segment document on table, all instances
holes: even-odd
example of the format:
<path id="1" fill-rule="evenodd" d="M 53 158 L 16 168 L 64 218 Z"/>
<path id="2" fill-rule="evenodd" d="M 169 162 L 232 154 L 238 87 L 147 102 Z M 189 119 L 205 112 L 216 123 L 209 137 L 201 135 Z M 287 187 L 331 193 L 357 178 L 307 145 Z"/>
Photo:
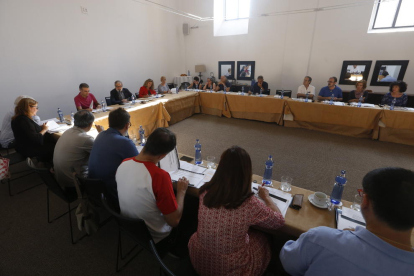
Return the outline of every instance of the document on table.
<path id="1" fill-rule="evenodd" d="M 205 172 L 207 168 L 199 166 L 180 160 L 180 169 L 195 173 L 199 173 L 200 174 L 204 173 L 204 170 Z"/>
<path id="2" fill-rule="evenodd" d="M 53 119 L 45 120 L 40 122 L 39 124 L 40 126 L 45 123 L 49 127 L 47 132 L 50 133 L 55 133 L 59 132 L 64 131 L 71 127 L 66 124 L 58 124 L 57 122 L 58 120 L 54 118 Z"/>
<path id="3" fill-rule="evenodd" d="M 210 181 L 215 172 L 215 170 L 199 166 L 180 160 L 180 169 L 170 172 L 169 172 L 172 180 L 177 181 L 178 181 L 178 179 L 182 177 L 186 177 L 189 181 L 190 184 L 197 188 L 199 188 L 206 182 Z"/>
<path id="4" fill-rule="evenodd" d="M 269 192 L 270 196 L 281 212 L 284 218 L 286 216 L 287 210 L 292 200 L 292 195 L 276 189 L 268 187 L 265 188 L 269 190 Z M 252 187 L 253 191 L 259 199 L 263 201 L 258 195 L 258 188 L 259 184 L 255 183 L 252 183 Z"/>
<path id="5" fill-rule="evenodd" d="M 336 213 L 337 219 L 337 229 L 338 229 L 342 230 L 347 228 L 351 228 L 355 229 L 356 227 L 357 226 L 366 227 L 365 221 L 363 217 L 361 212 L 345 207 L 343 207 L 342 210 L 337 209 Z"/>

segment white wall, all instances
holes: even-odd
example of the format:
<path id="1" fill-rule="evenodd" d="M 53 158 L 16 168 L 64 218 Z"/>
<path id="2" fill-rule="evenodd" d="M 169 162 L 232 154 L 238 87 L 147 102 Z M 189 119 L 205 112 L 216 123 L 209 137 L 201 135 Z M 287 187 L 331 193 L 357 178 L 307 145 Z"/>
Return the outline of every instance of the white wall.
<path id="1" fill-rule="evenodd" d="M 122 80 L 125 86 L 136 93 L 146 78 L 152 78 L 158 86 L 160 75 L 165 75 L 170 82 L 173 76 L 185 72 L 184 59 L 184 40 L 182 30 L 182 17 L 130 0 L 18 0 L 0 0 L 0 7 L 0 119 L 12 107 L 14 100 L 18 95 L 25 94 L 32 96 L 39 101 L 39 116 L 44 119 L 57 116 L 56 109 L 60 106 L 66 115 L 75 109 L 73 98 L 78 94 L 78 85 L 82 82 L 89 83 L 92 92 L 99 101 L 108 95 L 116 79 Z M 173 7 L 178 6 L 178 0 L 157 1 Z M 81 14 L 80 5 L 88 8 L 88 15 Z"/>
<path id="2" fill-rule="evenodd" d="M 310 75 L 313 79 L 313 84 L 318 90 L 325 85 L 330 76 L 335 76 L 339 79 L 343 60 L 373 60 L 368 83 L 369 85 L 376 60 L 410 60 L 404 80 L 410 85 L 407 93 L 414 94 L 414 55 L 412 48 L 414 41 L 414 32 L 395 33 L 369 34 L 367 32 L 374 1 L 336 0 L 275 0 L 271 1 L 259 0 L 251 0 L 251 17 L 249 25 L 249 33 L 245 35 L 218 37 L 213 37 L 213 21 L 201 22 L 185 19 L 190 25 L 198 25 L 199 29 L 193 29 L 189 36 L 185 36 L 186 52 L 186 67 L 193 72 L 195 64 L 205 64 L 208 72 L 212 71 L 217 78 L 218 72 L 218 61 L 225 61 L 232 60 L 236 61 L 249 60 L 256 61 L 256 67 L 255 76 L 263 75 L 274 93 L 276 89 L 292 89 L 296 93 L 297 88 L 302 82 L 304 75 Z M 364 2 L 369 4 L 345 9 L 276 16 L 258 17 L 264 13 L 298 10 L 313 8 L 329 6 L 357 2 Z M 183 0 L 181 8 L 191 13 L 204 17 L 213 17 L 213 0 Z M 387 87 L 371 86 L 367 88 L 378 92 L 387 91 Z M 354 86 L 346 85 L 339 85 L 344 90 L 350 90 Z"/>

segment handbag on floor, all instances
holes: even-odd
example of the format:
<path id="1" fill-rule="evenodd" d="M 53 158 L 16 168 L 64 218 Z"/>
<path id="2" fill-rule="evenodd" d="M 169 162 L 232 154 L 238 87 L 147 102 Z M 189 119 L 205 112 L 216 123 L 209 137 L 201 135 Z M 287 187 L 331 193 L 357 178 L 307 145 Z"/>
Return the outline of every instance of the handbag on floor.
<path id="1" fill-rule="evenodd" d="M 10 178 L 9 166 L 10 160 L 6 158 L 0 157 L 0 180 L 1 180 L 5 179 Z"/>

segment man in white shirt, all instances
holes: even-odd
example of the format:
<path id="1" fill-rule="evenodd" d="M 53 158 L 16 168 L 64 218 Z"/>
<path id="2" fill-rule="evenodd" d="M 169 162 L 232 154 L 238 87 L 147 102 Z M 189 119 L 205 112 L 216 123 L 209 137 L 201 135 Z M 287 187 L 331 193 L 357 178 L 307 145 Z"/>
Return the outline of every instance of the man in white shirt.
<path id="1" fill-rule="evenodd" d="M 303 81 L 303 85 L 299 86 L 297 93 L 297 98 L 304 97 L 306 97 L 306 94 L 309 93 L 308 95 L 308 99 L 313 99 L 315 92 L 315 87 L 311 85 L 312 79 L 310 76 L 306 76 Z"/>
<path id="2" fill-rule="evenodd" d="M 74 114 L 74 126 L 64 132 L 57 142 L 55 147 L 53 161 L 54 165 L 55 177 L 59 184 L 66 189 L 71 187 L 74 188 L 74 182 L 71 168 L 73 167 L 78 173 L 86 170 L 88 163 L 90 153 L 94 142 L 94 138 L 86 133 L 92 128 L 94 120 L 93 114 L 87 110 L 81 110 Z M 103 126 L 95 125 L 99 133 L 103 130 Z"/>
<path id="3" fill-rule="evenodd" d="M 141 152 L 135 157 L 125 159 L 118 168 L 116 174 L 117 189 L 121 214 L 127 217 L 144 219 L 156 244 L 165 238 L 168 237 L 173 227 L 177 227 L 180 222 L 183 213 L 184 203 L 184 199 L 189 182 L 187 179 L 183 178 L 178 181 L 177 186 L 177 196 L 174 195 L 172 183 L 169 173 L 157 167 L 158 162 L 176 147 L 176 135 L 166 128 L 158 128 L 149 136 L 145 145 Z"/>

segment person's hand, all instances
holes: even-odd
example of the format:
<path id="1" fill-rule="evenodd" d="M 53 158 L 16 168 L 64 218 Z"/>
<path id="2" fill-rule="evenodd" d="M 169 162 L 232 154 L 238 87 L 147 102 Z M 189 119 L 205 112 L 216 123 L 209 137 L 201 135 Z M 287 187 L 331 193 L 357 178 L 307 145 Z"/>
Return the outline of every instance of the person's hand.
<path id="1" fill-rule="evenodd" d="M 262 87 L 263 89 L 262 84 L 258 83 L 258 85 L 261 89 Z"/>
<path id="2" fill-rule="evenodd" d="M 347 231 L 345 230 L 354 231 L 356 230 L 353 228 L 346 228 L 342 230 Z"/>
<path id="3" fill-rule="evenodd" d="M 126 99 L 122 99 L 123 104 L 124 103 L 128 102 L 128 100 Z"/>
<path id="4" fill-rule="evenodd" d="M 96 128 L 98 132 L 99 133 L 103 131 L 104 131 L 104 127 L 100 125 L 95 125 Z"/>
<path id="5" fill-rule="evenodd" d="M 94 111 L 90 108 L 86 109 L 91 112 Z"/>
<path id="6" fill-rule="evenodd" d="M 269 193 L 269 192 L 266 188 L 259 186 L 258 187 L 258 193 L 259 197 L 263 199 L 264 200 L 268 199 L 270 198 Z"/>
<path id="7" fill-rule="evenodd" d="M 102 107 L 103 106 L 99 105 L 95 108 L 97 109 L 101 109 Z"/>
<path id="8" fill-rule="evenodd" d="M 47 123 L 43 123 L 41 127 L 42 131 L 46 131 L 50 128 L 47 126 Z"/>
<path id="9" fill-rule="evenodd" d="M 335 102 L 338 98 L 336 97 L 334 97 Z"/>
<path id="10" fill-rule="evenodd" d="M 248 94 L 251 95 L 253 93 L 250 91 L 248 91 Z"/>
<path id="11" fill-rule="evenodd" d="M 177 183 L 177 193 L 179 193 L 180 192 L 185 194 L 189 184 L 189 180 L 188 180 L 184 177 L 183 177 L 179 179 Z"/>

